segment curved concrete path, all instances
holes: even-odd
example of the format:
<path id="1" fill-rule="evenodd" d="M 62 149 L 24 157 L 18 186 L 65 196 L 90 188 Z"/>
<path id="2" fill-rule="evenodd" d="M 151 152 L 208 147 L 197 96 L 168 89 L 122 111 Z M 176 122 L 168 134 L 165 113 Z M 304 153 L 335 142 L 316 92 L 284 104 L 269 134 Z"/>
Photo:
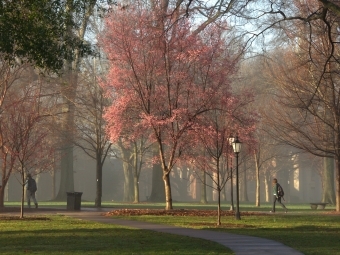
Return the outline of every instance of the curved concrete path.
<path id="1" fill-rule="evenodd" d="M 109 224 L 114 224 L 121 225 L 133 228 L 150 230 L 155 231 L 191 237 L 204 239 L 216 242 L 230 248 L 237 255 L 303 255 L 303 253 L 297 251 L 290 247 L 286 246 L 281 243 L 267 239 L 249 236 L 233 234 L 221 232 L 186 228 L 164 225 L 128 220 L 117 219 L 110 217 L 102 216 L 103 211 L 100 212 L 96 211 L 88 211 L 83 207 L 81 212 L 65 212 L 67 213 L 58 212 L 62 214 L 80 219 L 92 221 Z"/>

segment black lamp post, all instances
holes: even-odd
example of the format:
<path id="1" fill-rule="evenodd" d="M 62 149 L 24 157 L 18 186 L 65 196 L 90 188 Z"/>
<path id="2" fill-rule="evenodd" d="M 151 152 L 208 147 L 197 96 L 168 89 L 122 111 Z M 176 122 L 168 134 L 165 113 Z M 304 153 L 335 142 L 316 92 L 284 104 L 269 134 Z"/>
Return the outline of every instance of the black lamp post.
<path id="1" fill-rule="evenodd" d="M 235 216 L 236 220 L 240 220 L 241 219 L 240 215 L 239 206 L 239 185 L 238 168 L 238 155 L 241 149 L 241 143 L 238 139 L 238 137 L 236 137 L 236 138 L 232 143 L 233 148 L 234 152 L 236 155 L 236 207 Z"/>

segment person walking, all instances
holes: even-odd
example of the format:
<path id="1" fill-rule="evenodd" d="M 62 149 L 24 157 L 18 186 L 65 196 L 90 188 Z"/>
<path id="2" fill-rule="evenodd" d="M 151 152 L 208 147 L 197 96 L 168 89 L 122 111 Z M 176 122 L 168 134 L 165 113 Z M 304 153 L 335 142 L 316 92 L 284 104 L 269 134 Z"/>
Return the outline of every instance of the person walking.
<path id="1" fill-rule="evenodd" d="M 26 191 L 28 207 L 31 208 L 31 203 L 30 205 L 31 199 L 32 199 L 35 205 L 35 208 L 38 208 L 38 204 L 36 198 L 35 199 L 35 194 L 37 190 L 37 188 L 36 181 L 32 178 L 31 174 L 28 174 L 27 177 L 27 191 Z"/>
<path id="2" fill-rule="evenodd" d="M 285 211 L 286 214 L 288 210 L 282 202 L 281 203 L 281 199 L 283 196 L 284 195 L 283 190 L 280 184 L 278 183 L 276 178 L 274 178 L 272 183 L 273 197 L 273 203 L 272 210 L 269 212 L 275 213 L 275 209 L 276 201 L 278 201 L 278 202 Z"/>

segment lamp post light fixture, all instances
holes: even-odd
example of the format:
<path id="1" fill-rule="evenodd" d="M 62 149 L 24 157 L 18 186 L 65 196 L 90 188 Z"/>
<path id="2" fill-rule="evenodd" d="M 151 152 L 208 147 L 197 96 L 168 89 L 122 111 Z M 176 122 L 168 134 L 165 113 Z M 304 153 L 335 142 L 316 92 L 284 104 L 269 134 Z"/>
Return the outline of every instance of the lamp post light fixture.
<path id="1" fill-rule="evenodd" d="M 235 218 L 236 220 L 240 220 L 241 219 L 240 215 L 239 206 L 239 184 L 238 167 L 238 156 L 241 149 L 241 142 L 239 141 L 237 135 L 236 138 L 232 143 L 232 145 L 235 155 L 236 153 L 236 205 Z"/>

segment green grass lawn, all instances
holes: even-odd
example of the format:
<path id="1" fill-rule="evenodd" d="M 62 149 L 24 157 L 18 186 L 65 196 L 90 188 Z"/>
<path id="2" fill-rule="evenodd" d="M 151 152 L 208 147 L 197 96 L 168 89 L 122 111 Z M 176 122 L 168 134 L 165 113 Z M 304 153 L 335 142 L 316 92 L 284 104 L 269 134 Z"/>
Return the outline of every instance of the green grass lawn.
<path id="1" fill-rule="evenodd" d="M 298 250 L 307 255 L 333 255 L 340 254 L 340 215 L 334 214 L 335 208 L 328 205 L 325 210 L 311 210 L 310 204 L 287 204 L 288 213 L 284 214 L 279 206 L 276 214 L 269 214 L 272 205 L 264 202 L 259 209 L 250 203 L 242 203 L 240 208 L 242 220 L 238 221 L 232 216 L 225 216 L 221 218 L 222 226 L 216 227 L 217 217 L 179 216 L 126 216 L 122 218 L 186 227 L 218 231 L 262 237 L 278 241 Z M 56 254 L 67 254 L 68 250 L 72 251 L 72 254 L 83 253 L 82 248 L 84 240 L 95 240 L 90 242 L 85 241 L 85 247 L 89 246 L 94 248 L 85 250 L 90 254 L 231 254 L 217 248 L 201 249 L 201 243 L 190 245 L 186 242 L 195 242 L 195 239 L 172 236 L 163 238 L 160 234 L 146 231 L 128 229 L 115 226 L 109 226 L 91 223 L 78 222 L 67 219 L 65 225 L 62 219 L 57 217 L 47 222 L 28 222 L 39 228 L 30 232 L 25 231 L 20 235 L 20 224 L 26 225 L 27 222 L 0 222 L 0 254 L 14 254 L 10 252 L 5 253 L 3 242 L 11 242 L 21 235 L 24 243 L 19 246 L 19 250 L 15 250 L 16 254 L 28 244 L 37 245 L 35 252 L 40 247 L 36 242 L 37 238 L 29 242 L 29 236 L 42 236 L 42 247 L 46 250 L 46 242 L 53 243 L 52 248 L 61 245 L 66 251 L 58 250 Z M 103 206 L 108 208 L 153 209 L 164 209 L 164 203 L 154 204 L 145 203 L 135 204 L 104 202 Z M 216 204 L 203 205 L 192 203 L 174 203 L 174 209 L 216 209 Z M 57 203 L 41 202 L 40 205 L 44 207 L 57 207 L 65 208 L 66 203 Z M 9 239 L 2 239 L 4 229 L 3 224 L 11 226 Z M 246 212 L 265 212 L 265 215 L 256 215 L 246 216 L 241 213 Z M 40 233 L 46 223 L 51 228 L 46 236 Z M 74 238 L 77 242 L 66 241 L 64 246 L 61 236 L 70 239 Z M 92 207 L 93 203 L 82 201 L 82 207 Z M 127 245 L 127 253 L 121 253 L 120 247 Z M 7 206 L 17 206 L 17 203 L 6 203 Z M 223 210 L 229 210 L 229 205 L 223 205 Z M 181 246 L 176 248 L 172 249 L 174 243 Z M 131 240 L 126 244 L 125 239 Z M 103 242 L 103 249 L 99 248 Z M 141 250 L 141 246 L 147 250 Z M 216 253 L 208 253 L 212 250 Z M 194 248 L 191 253 L 190 248 Z M 195 249 L 196 244 L 199 248 Z M 58 229 L 52 232 L 54 228 Z M 168 242 L 163 240 L 171 240 Z"/>
<path id="2" fill-rule="evenodd" d="M 125 255 L 153 254 L 157 255 L 174 254 L 203 255 L 207 254 L 216 255 L 229 255 L 233 254 L 230 250 L 216 243 L 199 239 L 185 237 L 168 234 L 156 233 L 152 231 L 130 229 L 125 227 L 117 226 L 109 224 L 102 224 L 77 220 L 62 216 L 49 216 L 46 218 L 39 218 L 35 219 L 28 216 L 24 220 L 0 218 L 0 255 L 34 254 L 96 254 Z"/>
<path id="3" fill-rule="evenodd" d="M 216 227 L 216 217 L 184 217 L 162 216 L 144 216 L 124 217 L 124 218 L 172 225 L 192 228 L 205 229 L 262 237 L 274 240 L 281 242 L 302 252 L 307 255 L 323 255 L 340 254 L 340 217 L 332 215 L 295 215 L 275 214 L 277 215 L 255 216 L 242 216 L 242 221 L 236 221 L 233 216 L 222 217 L 222 226 Z"/>
<path id="4" fill-rule="evenodd" d="M 271 208 L 271 204 L 267 203 L 259 208 L 255 207 L 250 204 L 244 204 L 240 207 L 241 215 L 241 220 L 237 221 L 234 216 L 225 216 L 221 218 L 222 226 L 217 226 L 217 217 L 198 217 L 148 216 L 124 216 L 123 218 L 177 226 L 218 231 L 262 237 L 278 241 L 298 250 L 307 255 L 329 255 L 340 254 L 340 214 L 334 214 L 335 208 L 329 205 L 325 210 L 311 210 L 310 204 L 287 205 L 289 211 L 286 215 L 281 208 L 277 208 L 277 213 L 273 214 L 268 213 Z M 267 214 L 256 215 L 246 216 L 241 213 L 246 211 L 249 212 L 263 212 Z M 198 209 L 194 205 L 193 209 Z"/>

